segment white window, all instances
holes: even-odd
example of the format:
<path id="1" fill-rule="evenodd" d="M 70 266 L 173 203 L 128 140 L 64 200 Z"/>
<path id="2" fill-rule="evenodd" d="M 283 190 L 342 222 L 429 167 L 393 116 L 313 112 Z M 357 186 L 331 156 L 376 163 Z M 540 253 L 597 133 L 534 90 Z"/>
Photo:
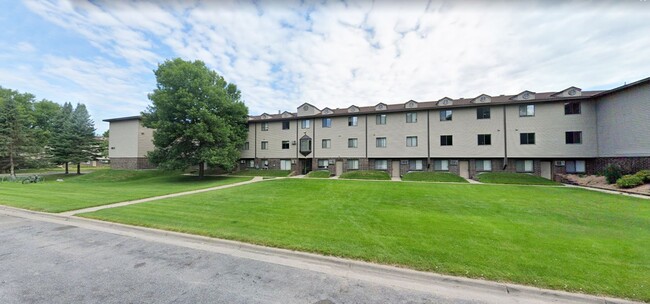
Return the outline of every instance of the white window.
<path id="1" fill-rule="evenodd" d="M 569 173 L 585 173 L 586 171 L 585 161 L 583 160 L 569 160 L 571 161 L 566 161 L 565 166 L 566 164 L 566 172 Z"/>
<path id="2" fill-rule="evenodd" d="M 528 117 L 535 116 L 535 105 L 531 104 L 527 105 L 520 105 L 519 108 L 519 116 L 522 117 Z"/>
<path id="3" fill-rule="evenodd" d="M 406 146 L 409 147 L 417 147 L 418 145 L 418 140 L 417 136 L 407 136 L 406 139 Z"/>
<path id="4" fill-rule="evenodd" d="M 376 147 L 381 148 L 385 148 L 387 146 L 387 142 L 386 137 L 377 137 L 376 140 Z"/>
<path id="5" fill-rule="evenodd" d="M 385 114 L 380 114 L 376 115 L 376 124 L 379 125 L 386 125 L 387 119 L 387 115 Z"/>
<path id="6" fill-rule="evenodd" d="M 321 169 L 327 169 L 329 165 L 329 160 L 327 159 L 319 159 L 318 162 L 318 168 Z"/>
<path id="7" fill-rule="evenodd" d="M 262 141 L 261 144 L 261 150 L 268 150 L 268 141 Z"/>
<path id="8" fill-rule="evenodd" d="M 283 170 L 291 170 L 291 160 L 281 160 L 280 163 L 280 169 Z"/>
<path id="9" fill-rule="evenodd" d="M 255 166 L 255 161 L 253 160 L 247 160 L 246 162 L 246 166 L 249 168 L 254 168 Z"/>
<path id="10" fill-rule="evenodd" d="M 308 119 L 303 119 L 305 120 L 301 120 L 301 128 L 304 129 L 309 129 L 310 127 L 310 120 Z"/>
<path id="11" fill-rule="evenodd" d="M 348 117 L 348 126 L 357 126 L 358 124 L 358 117 L 356 116 L 350 116 L 352 117 Z"/>
<path id="12" fill-rule="evenodd" d="M 348 141 L 348 148 L 358 148 L 358 139 L 356 138 L 349 138 Z"/>
<path id="13" fill-rule="evenodd" d="M 243 150 L 248 150 L 250 149 L 249 144 L 249 142 L 245 142 L 243 146 Z"/>
<path id="14" fill-rule="evenodd" d="M 380 170 L 386 170 L 388 169 L 387 164 L 388 166 L 388 161 L 386 160 L 375 160 L 375 169 Z"/>
<path id="15" fill-rule="evenodd" d="M 516 163 L 516 171 L 519 172 L 533 172 L 534 170 L 534 164 L 533 160 L 517 160 Z"/>
<path id="16" fill-rule="evenodd" d="M 262 123 L 261 124 L 261 131 L 268 131 L 269 127 L 269 123 L 268 122 L 264 122 Z"/>
<path id="17" fill-rule="evenodd" d="M 439 171 L 447 171 L 449 170 L 448 166 L 449 164 L 448 160 L 435 160 L 434 163 L 434 170 Z"/>
<path id="18" fill-rule="evenodd" d="M 410 113 L 406 113 L 406 123 L 416 123 L 417 121 L 417 113 L 415 112 L 408 112 Z"/>
<path id="19" fill-rule="evenodd" d="M 490 160 L 476 160 L 476 171 L 480 172 L 487 171 L 492 171 L 492 161 Z"/>
<path id="20" fill-rule="evenodd" d="M 423 161 L 421 160 L 409 160 L 409 170 L 412 171 L 419 171 L 423 170 Z"/>
<path id="21" fill-rule="evenodd" d="M 330 149 L 331 147 L 331 139 L 323 139 L 322 142 L 322 148 L 325 149 Z"/>
<path id="22" fill-rule="evenodd" d="M 359 168 L 359 160 L 355 159 L 351 159 L 353 160 L 348 160 L 348 169 L 353 170 L 358 170 Z"/>

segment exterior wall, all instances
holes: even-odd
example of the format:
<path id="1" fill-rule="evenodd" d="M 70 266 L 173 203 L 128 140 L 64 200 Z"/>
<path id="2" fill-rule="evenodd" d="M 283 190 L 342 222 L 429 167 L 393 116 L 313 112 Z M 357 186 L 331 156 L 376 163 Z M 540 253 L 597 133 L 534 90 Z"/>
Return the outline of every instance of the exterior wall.
<path id="1" fill-rule="evenodd" d="M 119 157 L 115 158 L 111 158 L 111 169 L 126 169 L 130 170 L 143 169 L 153 169 L 155 168 L 146 158 L 142 157 Z"/>
<path id="2" fill-rule="evenodd" d="M 269 126 L 268 131 L 262 131 L 262 123 L 256 123 L 254 127 L 257 131 L 257 140 L 254 148 L 252 144 L 250 144 L 251 149 L 256 149 L 256 156 L 261 159 L 284 158 L 296 158 L 296 155 L 298 146 L 293 144 L 296 140 L 296 130 L 299 126 L 297 119 L 290 122 L 290 129 L 286 130 L 282 130 L 282 122 L 280 121 L 267 122 Z M 289 149 L 282 149 L 282 141 L 287 140 L 290 144 Z M 261 148 L 262 141 L 268 141 L 268 150 L 262 150 Z M 248 130 L 255 130 L 252 127 Z M 250 136 L 250 131 L 249 132 L 249 138 Z"/>
<path id="3" fill-rule="evenodd" d="M 519 117 L 519 105 L 506 106 L 507 126 L 508 156 L 516 158 L 521 157 L 555 157 L 560 158 L 567 157 L 571 158 L 576 157 L 591 158 L 597 156 L 596 110 L 595 102 L 591 100 L 582 100 L 581 105 L 581 114 L 564 115 L 564 102 L 542 103 L 535 104 L 535 117 Z M 582 131 L 582 144 L 566 144 L 564 134 L 568 131 Z M 520 133 L 535 133 L 535 144 L 529 145 L 520 145 Z"/>
<path id="4" fill-rule="evenodd" d="M 146 157 L 148 152 L 154 150 L 153 133 L 154 129 L 152 129 L 142 126 L 142 124 L 138 124 L 138 157 Z"/>
<path id="5" fill-rule="evenodd" d="M 650 156 L 650 83 L 646 83 L 604 96 L 598 100 L 596 107 L 598 130 L 598 151 L 600 157 L 620 157 L 629 156 L 633 157 L 640 156 Z"/>
<path id="6" fill-rule="evenodd" d="M 138 157 L 138 133 L 140 124 L 138 120 L 128 120 L 122 121 L 111 122 L 109 128 L 111 136 L 109 138 L 109 157 L 111 161 L 116 158 L 133 158 Z"/>
<path id="7" fill-rule="evenodd" d="M 249 130 L 248 135 L 246 140 L 249 144 L 249 149 L 247 150 L 241 150 L 241 156 L 239 156 L 243 159 L 248 159 L 255 158 L 255 151 L 256 145 L 255 132 L 256 128 L 259 128 L 259 123 L 250 123 L 249 126 Z"/>
<path id="8" fill-rule="evenodd" d="M 312 123 L 315 131 L 315 135 L 313 141 L 314 153 L 308 157 L 323 158 L 364 158 L 366 155 L 366 117 L 363 115 L 358 115 L 358 125 L 353 127 L 348 127 L 348 117 L 331 117 L 332 121 L 331 128 L 322 128 L 322 118 L 315 119 Z M 348 138 L 358 138 L 358 148 L 348 148 Z M 331 139 L 331 149 L 322 149 L 322 139 Z M 302 137 L 302 131 L 298 136 Z"/>
<path id="9" fill-rule="evenodd" d="M 391 113 L 387 114 L 387 120 L 385 125 L 376 125 L 376 115 L 368 115 L 368 158 L 375 158 L 420 157 L 427 158 L 427 111 L 414 111 L 417 115 L 417 122 L 413 123 L 406 123 L 406 113 Z M 406 136 L 417 136 L 418 144 L 416 147 L 406 147 Z M 387 144 L 385 148 L 377 148 L 376 143 L 376 137 L 386 137 Z"/>
<path id="10" fill-rule="evenodd" d="M 448 157 L 504 157 L 503 124 L 503 106 L 491 106 L 488 104 L 482 104 L 479 106 L 490 106 L 490 119 L 477 119 L 476 108 L 461 108 L 453 109 L 451 121 L 440 121 L 440 110 L 430 111 L 430 131 L 431 158 Z M 491 134 L 491 145 L 478 146 L 478 134 Z M 453 146 L 440 146 L 440 135 L 453 135 Z"/>
<path id="11" fill-rule="evenodd" d="M 591 160 L 587 162 L 587 174 L 598 174 L 602 172 L 609 164 L 615 165 L 622 169 L 626 173 L 630 174 L 635 173 L 641 170 L 650 169 L 650 157 L 608 157 L 604 158 L 598 158 Z"/>

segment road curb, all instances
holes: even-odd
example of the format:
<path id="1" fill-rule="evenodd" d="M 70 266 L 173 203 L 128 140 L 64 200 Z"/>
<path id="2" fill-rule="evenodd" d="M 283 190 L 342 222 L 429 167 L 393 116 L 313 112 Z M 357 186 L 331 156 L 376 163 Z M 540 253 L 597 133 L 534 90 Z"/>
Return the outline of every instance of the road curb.
<path id="1" fill-rule="evenodd" d="M 461 295 L 468 300 L 480 300 L 496 303 L 608 303 L 614 304 L 641 303 L 622 299 L 559 291 L 509 283 L 505 283 L 445 275 L 336 257 L 263 246 L 228 240 L 144 227 L 135 226 L 72 216 L 32 211 L 5 206 L 0 206 L 0 214 L 16 217 L 65 225 L 70 225 L 88 229 L 137 238 L 142 240 L 163 243 L 261 261 L 297 268 L 362 280 L 394 287 L 433 293 L 440 296 L 449 297 Z"/>

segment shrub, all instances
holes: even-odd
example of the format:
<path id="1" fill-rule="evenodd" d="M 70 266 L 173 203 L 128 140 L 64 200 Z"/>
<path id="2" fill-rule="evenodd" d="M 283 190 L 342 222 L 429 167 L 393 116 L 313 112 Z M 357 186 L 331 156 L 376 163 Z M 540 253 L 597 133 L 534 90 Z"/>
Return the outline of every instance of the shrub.
<path id="1" fill-rule="evenodd" d="M 650 183 L 650 170 L 642 170 L 638 172 L 635 175 L 641 178 L 644 183 Z"/>
<path id="2" fill-rule="evenodd" d="M 643 184 L 643 182 L 642 178 L 636 175 L 626 175 L 616 180 L 616 185 L 620 188 L 633 188 L 642 184 Z"/>
<path id="3" fill-rule="evenodd" d="M 604 171 L 604 175 L 608 183 L 611 184 L 616 183 L 618 179 L 622 178 L 622 173 L 620 168 L 618 166 L 614 165 L 610 165 L 606 167 Z"/>

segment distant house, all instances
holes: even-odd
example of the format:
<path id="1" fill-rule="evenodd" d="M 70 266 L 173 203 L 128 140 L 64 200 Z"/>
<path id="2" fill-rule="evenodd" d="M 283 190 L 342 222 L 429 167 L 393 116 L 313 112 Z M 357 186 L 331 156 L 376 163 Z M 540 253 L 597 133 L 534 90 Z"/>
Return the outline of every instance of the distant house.
<path id="1" fill-rule="evenodd" d="M 630 171 L 650 167 L 650 77 L 630 84 L 604 91 L 584 91 L 574 86 L 555 92 L 535 92 L 527 90 L 515 95 L 494 95 L 481 94 L 475 97 L 454 99 L 446 97 L 433 101 L 408 101 L 396 104 L 379 103 L 371 106 L 351 106 L 346 108 L 320 109 L 308 103 L 301 104 L 295 112 L 250 116 L 248 138 L 241 151 L 240 168 L 265 168 L 291 170 L 303 173 L 319 169 L 338 175 L 348 170 L 384 170 L 396 177 L 410 171 L 432 171 L 449 172 L 472 178 L 482 172 L 497 172 L 502 171 L 528 173 L 550 178 L 559 173 L 597 173 L 609 164 L 614 163 Z M 110 156 L 113 168 L 150 168 L 145 156 L 153 148 L 151 141 L 152 130 L 141 126 L 138 116 L 105 120 L 110 122 Z"/>
<path id="2" fill-rule="evenodd" d="M 155 168 L 149 162 L 146 156 L 148 152 L 154 150 L 153 139 L 153 129 L 147 128 L 142 125 L 140 116 L 131 116 L 126 117 L 103 120 L 110 123 L 109 130 L 110 130 L 109 143 L 109 156 L 111 168 L 122 169 L 144 169 Z"/>

